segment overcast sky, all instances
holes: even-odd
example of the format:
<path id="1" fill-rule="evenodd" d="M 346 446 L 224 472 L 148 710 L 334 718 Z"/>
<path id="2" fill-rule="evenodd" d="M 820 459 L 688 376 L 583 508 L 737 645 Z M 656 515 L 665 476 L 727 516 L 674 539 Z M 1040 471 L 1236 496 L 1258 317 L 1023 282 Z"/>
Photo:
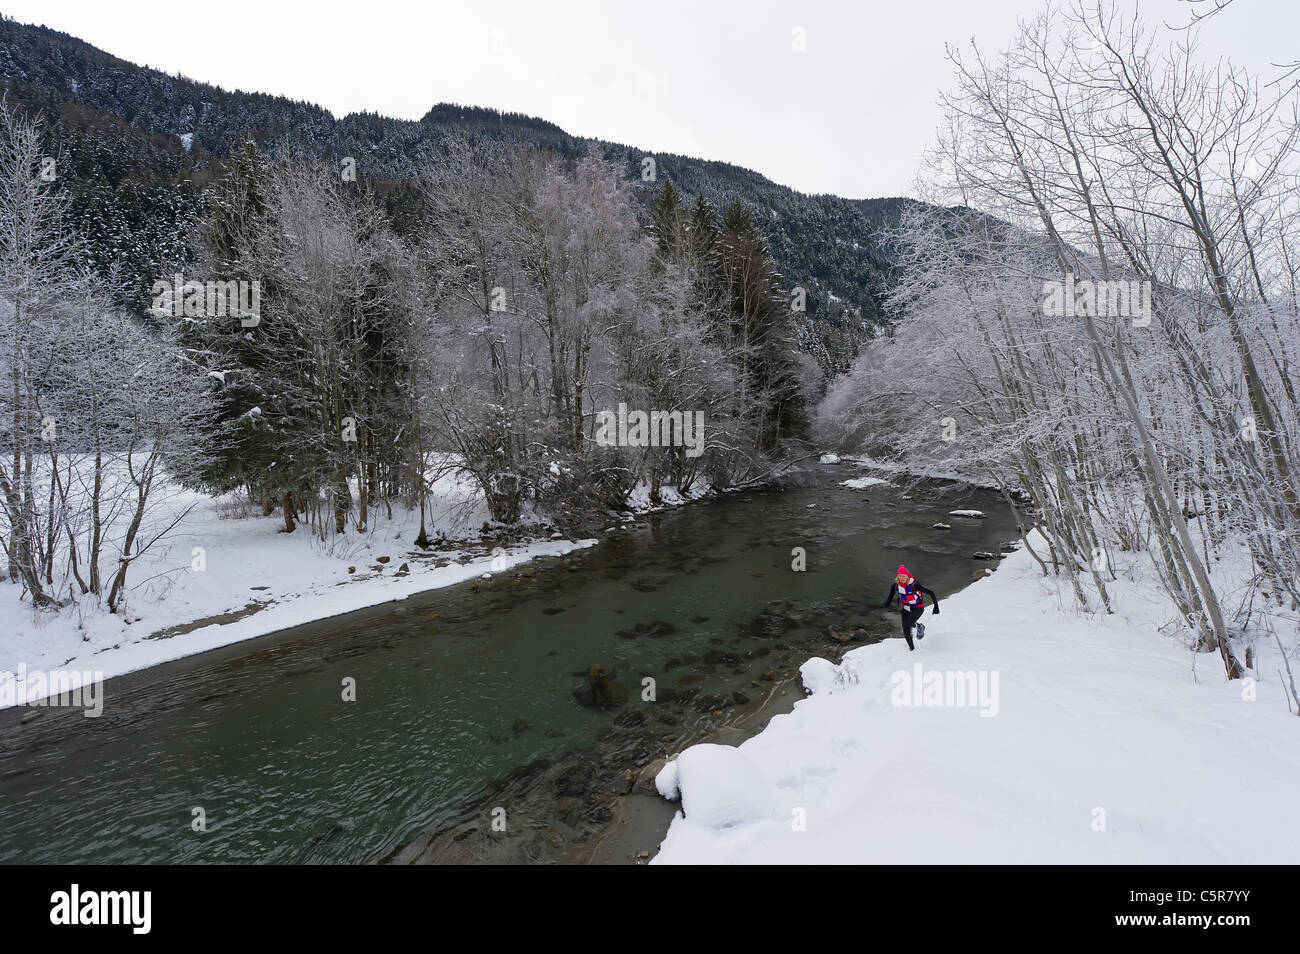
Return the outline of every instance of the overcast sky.
<path id="1" fill-rule="evenodd" d="M 1041 0 L 635 0 L 482 0 L 411 2 L 392 0 L 216 0 L 202 4 L 157 0 L 0 0 L 0 9 L 22 22 L 44 23 L 130 61 L 230 88 L 275 93 L 320 104 L 339 116 L 361 109 L 414 120 L 440 101 L 486 106 L 540 116 L 575 134 L 740 164 L 805 192 L 830 192 L 853 198 L 910 194 L 919 159 L 939 123 L 938 92 L 952 85 L 943 45 L 977 39 L 985 50 L 1002 46 L 1014 32 L 1017 19 L 1039 12 Z M 1238 0 L 1203 33 L 1203 56 L 1229 55 L 1240 64 L 1271 75 L 1270 63 L 1300 59 L 1300 0 Z M 1147 21 L 1183 24 L 1191 14 L 1183 0 L 1140 0 Z"/>

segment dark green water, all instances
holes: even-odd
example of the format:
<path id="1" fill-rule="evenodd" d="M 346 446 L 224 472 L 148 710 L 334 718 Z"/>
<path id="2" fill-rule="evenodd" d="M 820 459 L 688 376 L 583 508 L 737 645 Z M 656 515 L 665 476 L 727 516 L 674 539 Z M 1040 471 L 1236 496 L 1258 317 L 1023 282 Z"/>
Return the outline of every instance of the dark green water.
<path id="1" fill-rule="evenodd" d="M 398 849 L 455 826 L 488 832 L 494 807 L 512 835 L 508 849 L 468 859 L 546 860 L 600 826 L 612 774 L 669 753 L 715 726 L 777 671 L 787 673 L 816 651 L 837 658 L 843 648 L 826 638 L 827 624 L 864 622 L 879 636 L 898 631 L 897 617 L 876 612 L 900 561 L 942 595 L 963 587 L 984 566 L 969 555 L 1015 537 L 1014 518 L 995 494 L 928 484 L 907 492 L 883 486 L 851 491 L 836 482 L 860 473 L 851 467 L 819 467 L 807 487 L 729 495 L 653 516 L 591 549 L 509 570 L 474 591 L 468 584 L 289 630 L 109 681 L 102 718 L 84 720 L 79 710 L 12 710 L 0 714 L 0 862 L 353 862 L 405 857 Z M 612 670 L 629 694 L 626 703 L 602 711 L 575 699 L 593 662 Z M 985 510 L 983 522 L 945 516 L 959 506 Z M 791 571 L 791 549 L 807 551 L 807 572 Z M 642 679 L 656 680 L 657 702 L 641 701 Z M 342 702 L 342 680 L 356 679 L 357 702 Z M 195 806 L 206 811 L 207 832 L 190 829 Z"/>

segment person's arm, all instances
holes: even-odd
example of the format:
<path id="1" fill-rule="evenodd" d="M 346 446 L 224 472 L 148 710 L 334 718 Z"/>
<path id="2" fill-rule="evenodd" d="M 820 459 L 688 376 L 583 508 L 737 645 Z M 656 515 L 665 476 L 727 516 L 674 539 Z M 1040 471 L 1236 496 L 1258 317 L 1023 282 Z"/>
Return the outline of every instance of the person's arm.
<path id="1" fill-rule="evenodd" d="M 932 607 L 933 613 L 938 614 L 939 612 L 939 604 L 937 595 L 931 590 L 923 586 L 918 583 L 918 590 L 923 594 L 929 596 L 932 602 Z"/>
<path id="2" fill-rule="evenodd" d="M 887 610 L 894 599 L 897 592 L 897 583 L 891 585 L 887 598 L 881 608 Z"/>

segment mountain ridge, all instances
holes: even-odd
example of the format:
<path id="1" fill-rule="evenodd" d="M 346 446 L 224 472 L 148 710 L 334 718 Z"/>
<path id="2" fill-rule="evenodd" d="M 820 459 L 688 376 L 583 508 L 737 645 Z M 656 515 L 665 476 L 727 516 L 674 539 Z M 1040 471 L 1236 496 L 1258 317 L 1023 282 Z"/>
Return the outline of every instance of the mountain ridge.
<path id="1" fill-rule="evenodd" d="M 896 226 L 904 209 L 917 201 L 906 197 L 859 199 L 801 192 L 735 163 L 647 150 L 597 138 L 573 136 L 549 120 L 485 107 L 436 103 L 418 120 L 396 119 L 365 110 L 338 117 L 320 105 L 275 94 L 235 90 L 134 64 L 61 31 L 0 18 L 0 79 L 10 100 L 43 115 L 53 147 L 71 173 L 68 184 L 74 216 L 91 243 L 96 266 L 105 269 L 118 261 L 137 291 L 133 304 L 140 308 L 146 278 L 186 259 L 180 238 L 201 216 L 204 192 L 233 148 L 250 137 L 269 150 L 293 144 L 323 158 L 355 157 L 360 172 L 386 184 L 397 207 L 406 182 L 454 138 L 530 144 L 571 160 L 594 147 L 639 179 L 643 157 L 654 157 L 657 182 L 667 178 L 690 195 L 703 195 L 720 208 L 736 200 L 752 209 L 788 286 L 805 288 L 806 309 L 798 341 L 828 375 L 848 368 L 862 342 L 892 322 L 885 303 L 896 263 L 881 234 Z M 395 222 L 400 228 L 401 208 L 393 208 Z"/>

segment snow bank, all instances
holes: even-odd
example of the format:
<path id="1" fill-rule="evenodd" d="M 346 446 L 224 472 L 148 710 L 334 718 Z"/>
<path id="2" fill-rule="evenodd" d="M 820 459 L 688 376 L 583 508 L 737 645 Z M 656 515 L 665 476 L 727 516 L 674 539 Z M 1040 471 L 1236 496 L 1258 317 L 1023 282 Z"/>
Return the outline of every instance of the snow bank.
<path id="1" fill-rule="evenodd" d="M 628 495 L 628 510 L 634 513 L 643 513 L 654 512 L 669 506 L 678 506 L 704 497 L 712 491 L 712 484 L 704 480 L 697 480 L 687 494 L 680 493 L 677 488 L 667 485 L 660 486 L 661 505 L 657 506 L 650 504 L 650 486 L 648 481 L 641 480 Z"/>
<path id="2" fill-rule="evenodd" d="M 873 477 L 861 477 L 843 481 L 840 485 L 854 489 L 864 489 L 867 487 L 886 484 L 889 482 L 881 478 Z"/>
<path id="3" fill-rule="evenodd" d="M 929 462 L 918 468 L 915 464 L 906 464 L 893 460 L 884 460 L 865 455 L 845 455 L 842 460 L 855 466 L 903 476 L 955 481 L 994 490 L 999 488 L 985 484 L 982 474 L 974 473 L 967 473 L 935 466 L 934 462 Z"/>
<path id="4" fill-rule="evenodd" d="M 723 829 L 771 817 L 773 804 L 768 785 L 758 768 L 737 749 L 729 746 L 704 743 L 691 747 L 656 776 L 656 787 L 662 796 L 675 800 L 680 797 L 684 813 L 696 824 L 713 829 Z"/>
<path id="5" fill-rule="evenodd" d="M 1300 854 L 1300 826 L 1293 799 L 1300 786 L 1300 720 L 1291 715 L 1274 672 L 1282 662 L 1261 638 L 1260 682 L 1226 681 L 1217 655 L 1194 655 L 1157 629 L 1169 620 L 1144 560 L 1127 566 L 1111 589 L 1117 613 L 1088 617 L 1070 609 L 1068 591 L 1043 578 L 1027 551 L 1008 555 L 998 573 L 943 601 L 943 614 L 926 620 L 927 635 L 913 654 L 899 638 L 853 650 L 839 665 L 813 658 L 801 670 L 810 696 L 738 748 L 701 744 L 687 749 L 661 772 L 661 791 L 683 801 L 654 863 L 1293 863 Z"/>
<path id="6" fill-rule="evenodd" d="M 451 473 L 433 482 L 425 527 L 429 533 L 465 534 L 452 548 L 422 554 L 412 543 L 419 529 L 418 514 L 395 507 L 390 521 L 383 506 L 372 509 L 369 532 L 351 531 L 324 544 L 314 538 L 305 524 L 292 534 L 280 533 L 281 517 L 251 516 L 235 497 L 214 498 L 178 488 L 168 488 L 149 524 L 162 525 L 188 507 L 193 507 L 172 534 L 133 565 L 124 614 L 112 615 L 89 599 L 56 612 L 36 612 L 15 585 L 0 585 L 0 672 L 67 670 L 92 670 L 108 678 L 291 627 L 488 575 L 540 556 L 556 556 L 593 545 L 598 541 L 554 539 L 493 551 L 466 528 L 481 526 L 490 516 L 471 481 Z M 170 636 L 168 631 L 215 617 L 228 619 Z M 110 568 L 117 551 L 108 550 L 102 564 Z"/>

